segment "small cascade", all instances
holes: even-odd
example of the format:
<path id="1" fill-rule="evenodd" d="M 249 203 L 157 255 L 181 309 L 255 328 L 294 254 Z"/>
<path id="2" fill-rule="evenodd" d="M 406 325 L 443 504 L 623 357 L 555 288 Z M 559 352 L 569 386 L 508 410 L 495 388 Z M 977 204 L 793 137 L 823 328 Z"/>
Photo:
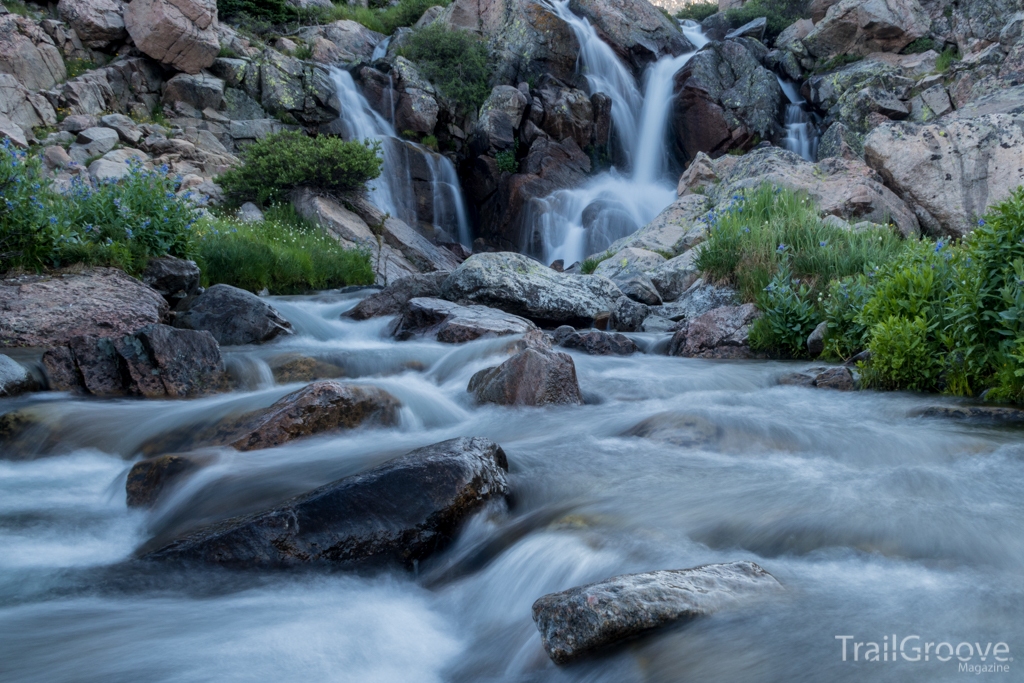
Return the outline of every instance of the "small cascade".
<path id="1" fill-rule="evenodd" d="M 370 60 L 375 61 L 385 57 L 391 41 L 392 36 L 388 36 L 376 44 Z"/>
<path id="2" fill-rule="evenodd" d="M 586 77 L 591 93 L 602 92 L 612 99 L 612 123 L 625 165 L 597 175 L 582 187 L 557 191 L 546 197 L 531 201 L 525 217 L 529 242 L 525 249 L 548 263 L 561 258 L 568 264 L 605 249 L 613 242 L 634 232 L 651 221 L 675 199 L 675 179 L 669 177 L 669 154 L 665 142 L 674 88 L 673 77 L 695 53 L 662 57 L 645 72 L 642 92 L 633 76 L 607 43 L 600 39 L 590 22 L 570 12 L 567 0 L 551 0 L 552 10 L 572 28 L 581 46 L 578 69 Z M 698 49 L 708 42 L 697 24 L 688 22 L 680 27 L 686 36 Z"/>
<path id="3" fill-rule="evenodd" d="M 795 84 L 778 77 L 779 82 L 788 100 L 784 115 L 784 123 L 787 134 L 783 142 L 783 148 L 796 153 L 808 161 L 816 161 L 819 136 L 816 122 L 807 102 L 800 94 Z"/>
<path id="4" fill-rule="evenodd" d="M 468 247 L 471 243 L 471 231 L 461 189 L 454 166 L 449 159 L 419 144 L 399 138 L 391 122 L 373 109 L 359 90 L 349 72 L 338 68 L 331 68 L 331 76 L 342 111 L 339 122 L 343 137 L 350 140 L 375 140 L 380 142 L 383 162 L 381 175 L 369 184 L 371 201 L 380 209 L 412 226 L 424 223 L 431 225 L 443 234 L 451 235 Z M 420 215 L 425 205 L 429 205 L 429 215 Z"/>

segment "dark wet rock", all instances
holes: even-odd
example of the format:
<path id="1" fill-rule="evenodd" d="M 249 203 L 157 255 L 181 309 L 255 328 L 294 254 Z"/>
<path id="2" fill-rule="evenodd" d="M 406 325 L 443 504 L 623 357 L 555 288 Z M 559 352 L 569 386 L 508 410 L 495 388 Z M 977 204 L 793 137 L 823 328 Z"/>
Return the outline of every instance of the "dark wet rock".
<path id="1" fill-rule="evenodd" d="M 169 454 L 153 458 L 149 458 L 136 463 L 129 472 L 126 483 L 126 497 L 128 507 L 141 507 L 145 508 L 153 506 L 162 494 L 176 484 L 180 484 L 184 478 L 203 467 L 210 458 L 192 454 L 183 455 L 177 454 Z"/>
<path id="2" fill-rule="evenodd" d="M 711 614 L 741 601 L 781 589 L 777 580 L 754 562 L 744 561 L 725 564 L 715 564 L 680 570 L 665 570 L 618 576 L 598 582 L 543 596 L 532 607 L 533 618 L 540 632 L 545 650 L 555 663 L 564 664 L 594 651 L 672 623 L 680 623 Z"/>
<path id="3" fill-rule="evenodd" d="M 550 405 L 581 405 L 583 401 L 576 375 L 574 362 L 568 354 L 552 351 L 545 343 L 534 343 L 527 334 L 525 348 L 499 366 L 480 371 L 473 375 L 466 389 L 481 403 L 493 403 L 501 405 L 533 406 Z"/>
<path id="4" fill-rule="evenodd" d="M 814 30 L 802 40 L 812 56 L 826 58 L 837 54 L 866 55 L 876 52 L 898 52 L 916 39 L 927 35 L 931 26 L 931 19 L 916 0 L 841 0 L 832 6 L 822 20 L 816 23 Z"/>
<path id="5" fill-rule="evenodd" d="M 658 306 L 662 304 L 662 299 L 657 289 L 651 280 L 644 275 L 636 275 L 627 279 L 616 281 L 616 283 L 622 293 L 629 298 L 637 302 L 650 306 Z"/>
<path id="6" fill-rule="evenodd" d="M 496 308 L 531 320 L 540 325 L 570 324 L 579 327 L 588 327 L 599 317 L 608 315 L 621 295 L 620 290 L 608 279 L 597 276 L 587 276 L 558 273 L 523 255 L 509 252 L 474 254 L 455 270 L 442 286 L 441 296 L 447 300 L 465 304 L 479 304 Z"/>
<path id="7" fill-rule="evenodd" d="M 27 368 L 6 355 L 0 354 L 0 397 L 16 395 L 36 389 L 36 382 Z"/>
<path id="8" fill-rule="evenodd" d="M 159 293 L 120 270 L 111 268 L 89 268 L 81 272 L 55 275 L 26 275 L 0 281 L 0 347 L 53 346 L 66 344 L 73 337 L 83 335 L 107 336 L 129 334 L 147 325 L 162 322 L 168 311 L 168 305 Z"/>
<path id="9" fill-rule="evenodd" d="M 506 477 L 508 466 L 504 452 L 495 442 L 480 438 L 460 438 L 421 448 L 361 474 L 340 479 L 292 499 L 273 509 L 224 521 L 196 531 L 142 558 L 150 560 L 209 563 L 241 568 L 326 564 L 341 567 L 395 565 L 410 567 L 450 543 L 462 522 L 488 500 L 500 498 L 509 492 Z"/>
<path id="10" fill-rule="evenodd" d="M 294 354 L 289 354 L 270 359 L 268 362 L 276 383 L 285 384 L 299 382 L 310 382 L 322 379 L 334 379 L 345 376 L 345 370 L 337 365 L 316 358 Z"/>
<path id="11" fill-rule="evenodd" d="M 693 51 L 694 47 L 683 35 L 675 21 L 666 16 L 660 9 L 647 2 L 635 0 L 571 0 L 570 9 L 578 15 L 584 17 L 592 23 L 601 37 L 621 56 L 627 59 L 639 71 L 648 63 L 665 54 L 677 55 Z"/>
<path id="12" fill-rule="evenodd" d="M 710 358 L 748 358 L 754 355 L 748 346 L 747 339 L 750 325 L 760 314 L 755 304 L 745 304 L 738 306 L 727 306 L 714 309 L 689 321 L 673 336 L 669 355 L 676 356 Z"/>
<path id="13" fill-rule="evenodd" d="M 940 406 L 931 406 L 913 410 L 908 415 L 912 417 L 938 418 L 960 420 L 971 422 L 995 424 L 1019 425 L 1024 424 L 1024 409 L 1002 406 L 962 405 L 944 405 Z"/>
<path id="14" fill-rule="evenodd" d="M 630 339 L 621 333 L 611 333 L 593 329 L 581 331 L 565 326 L 557 329 L 554 335 L 555 343 L 563 348 L 580 350 L 590 355 L 629 355 L 638 351 L 638 346 Z"/>
<path id="15" fill-rule="evenodd" d="M 30 459 L 38 455 L 50 452 L 57 447 L 59 431 L 53 421 L 37 407 L 29 406 L 0 415 L 0 459 L 9 460 L 17 460 Z"/>
<path id="16" fill-rule="evenodd" d="M 609 329 L 621 332 L 636 332 L 641 331 L 644 320 L 649 316 L 650 309 L 647 305 L 639 303 L 623 295 L 617 300 L 609 321 Z"/>
<path id="17" fill-rule="evenodd" d="M 794 373 L 790 373 L 779 378 L 779 384 L 832 389 L 843 391 L 849 391 L 857 388 L 857 381 L 850 368 L 843 366 L 836 367 L 820 367 Z"/>
<path id="18" fill-rule="evenodd" d="M 194 261 L 165 256 L 150 259 L 142 275 L 142 281 L 163 296 L 172 309 L 185 299 L 198 293 L 201 274 L 200 270 Z"/>
<path id="19" fill-rule="evenodd" d="M 664 412 L 646 419 L 625 432 L 624 436 L 634 436 L 667 443 L 685 448 L 706 447 L 716 444 L 722 438 L 722 431 L 719 426 L 700 416 L 676 412 Z"/>
<path id="20" fill-rule="evenodd" d="M 811 357 L 819 357 L 824 351 L 825 345 L 825 341 L 828 331 L 828 327 L 827 322 L 822 322 L 812 331 L 807 340 L 807 346 L 808 352 Z"/>
<path id="21" fill-rule="evenodd" d="M 444 343 L 461 343 L 484 337 L 494 337 L 521 334 L 538 329 L 531 321 L 487 306 L 475 305 L 465 306 L 438 298 L 416 298 L 409 300 L 395 335 L 397 339 L 407 339 L 415 335 L 429 335 Z"/>
<path id="22" fill-rule="evenodd" d="M 380 291 L 370 295 L 342 315 L 357 320 L 364 320 L 378 316 L 403 314 L 409 300 L 420 297 L 437 297 L 440 293 L 442 283 L 448 278 L 449 272 L 434 272 L 407 276 L 390 283 Z"/>
<path id="23" fill-rule="evenodd" d="M 185 310 L 179 313 L 174 322 L 175 327 L 187 329 L 209 331 L 220 345 L 239 345 L 265 342 L 283 333 L 292 333 L 292 327 L 274 308 L 250 292 L 228 285 L 219 284 L 211 287 L 201 295 Z"/>

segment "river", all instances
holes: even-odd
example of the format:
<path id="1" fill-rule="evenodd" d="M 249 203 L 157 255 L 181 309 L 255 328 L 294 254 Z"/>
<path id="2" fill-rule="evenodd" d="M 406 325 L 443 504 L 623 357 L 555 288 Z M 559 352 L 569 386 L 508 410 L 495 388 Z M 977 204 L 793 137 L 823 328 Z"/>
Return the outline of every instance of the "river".
<path id="1" fill-rule="evenodd" d="M 1024 472 L 1020 431 L 907 416 L 914 409 L 946 400 L 905 394 L 843 393 L 776 385 L 776 378 L 802 364 L 681 359 L 654 354 L 610 358 L 573 354 L 586 406 L 518 409 L 474 405 L 464 388 L 473 372 L 499 362 L 506 341 L 483 340 L 460 346 L 388 339 L 385 319 L 359 323 L 337 319 L 361 294 L 328 294 L 272 300 L 299 332 L 261 347 L 225 349 L 232 367 L 248 376 L 251 389 L 192 401 L 91 400 L 47 393 L 0 401 L 0 411 L 28 405 L 62 426 L 58 455 L 0 463 L 0 680 L 24 682 L 331 681 L 389 682 L 598 681 L 961 681 L 957 661 L 843 662 L 839 634 L 867 642 L 918 634 L 922 641 L 1007 642 L 1012 655 L 1024 642 Z M 149 567 L 130 561 L 137 548 L 193 525 L 262 507 L 421 446 L 461 435 L 489 437 L 502 445 L 509 459 L 511 498 L 474 516 L 451 548 L 410 573 L 355 575 L 320 571 L 256 572 Z M 169 427 L 202 423 L 234 410 L 268 404 L 301 385 L 273 386 L 262 359 L 289 351 L 314 355 L 343 366 L 350 380 L 382 386 L 403 401 L 400 427 L 318 437 L 258 452 L 216 451 L 217 460 L 150 512 L 126 509 L 124 483 L 140 443 Z M 543 594 L 622 573 L 744 559 L 755 560 L 785 584 L 785 593 L 656 634 L 571 666 L 557 668 L 544 653 L 530 615 L 531 603 Z M 659 348 L 656 336 L 635 335 L 642 346 Z M 1021 680 L 1015 669 L 997 680 Z"/>

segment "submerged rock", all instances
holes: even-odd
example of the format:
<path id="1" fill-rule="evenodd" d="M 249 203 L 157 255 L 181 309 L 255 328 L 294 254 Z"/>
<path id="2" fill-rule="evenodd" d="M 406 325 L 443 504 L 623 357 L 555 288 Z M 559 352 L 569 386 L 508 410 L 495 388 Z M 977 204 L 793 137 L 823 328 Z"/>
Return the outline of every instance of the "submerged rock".
<path id="1" fill-rule="evenodd" d="M 804 371 L 787 374 L 779 378 L 779 384 L 832 389 L 843 391 L 854 390 L 857 386 L 857 381 L 849 367 L 839 366 L 837 367 L 822 367 L 812 368 Z"/>
<path id="2" fill-rule="evenodd" d="M 395 336 L 400 339 L 406 339 L 417 334 L 434 336 L 438 341 L 448 343 L 461 343 L 484 337 L 494 337 L 521 334 L 538 329 L 531 321 L 487 306 L 474 305 L 466 306 L 435 298 L 416 298 L 409 301 Z"/>
<path id="3" fill-rule="evenodd" d="M 646 419 L 625 432 L 624 436 L 634 436 L 662 442 L 685 448 L 706 447 L 716 444 L 722 438 L 722 428 L 701 416 L 671 411 L 657 414 Z"/>
<path id="4" fill-rule="evenodd" d="M 379 291 L 365 298 L 354 307 L 341 315 L 357 320 L 366 320 L 373 317 L 402 314 L 409 300 L 420 297 L 436 297 L 440 295 L 441 285 L 449 277 L 449 272 L 432 272 L 406 276 L 392 282 Z"/>
<path id="5" fill-rule="evenodd" d="M 275 381 L 280 384 L 299 382 L 310 382 L 321 379 L 334 379 L 345 376 L 346 372 L 342 367 L 317 358 L 295 354 L 288 354 L 270 359 L 268 362 Z"/>
<path id="6" fill-rule="evenodd" d="M 260 567 L 283 567 L 319 563 L 345 567 L 394 564 L 409 567 L 450 543 L 461 523 L 488 500 L 505 496 L 508 492 L 506 456 L 499 445 L 487 439 L 463 437 L 421 448 L 366 472 L 332 482 L 266 511 L 230 519 L 198 530 L 142 558 L 150 560 L 212 563 L 239 568 Z"/>
<path id="7" fill-rule="evenodd" d="M 165 490 L 169 489 L 172 483 L 179 483 L 181 479 L 202 467 L 208 459 L 194 455 L 171 454 L 143 460 L 135 464 L 129 472 L 126 483 L 127 507 L 151 507 Z"/>
<path id="8" fill-rule="evenodd" d="M 637 345 L 630 339 L 623 334 L 606 332 L 594 329 L 578 331 L 566 325 L 555 330 L 554 336 L 556 344 L 564 348 L 581 350 L 590 355 L 629 355 L 638 351 Z"/>
<path id="9" fill-rule="evenodd" d="M 274 308 L 252 293 L 229 285 L 219 284 L 211 287 L 201 295 L 185 310 L 179 313 L 174 322 L 175 327 L 187 329 L 209 331 L 220 345 L 239 345 L 265 342 L 283 333 L 292 333 L 292 326 Z"/>
<path id="10" fill-rule="evenodd" d="M 941 418 L 983 423 L 1019 425 L 1024 424 L 1024 409 L 1002 406 L 960 405 L 952 405 L 948 406 L 931 406 L 913 410 L 908 415 L 912 417 Z"/>
<path id="11" fill-rule="evenodd" d="M 780 589 L 781 585 L 773 576 L 752 561 L 725 563 L 680 570 L 664 570 L 618 576 L 598 582 L 543 596 L 532 607 L 533 618 L 541 634 L 544 649 L 555 663 L 564 664 L 599 649 L 669 624 L 682 622 L 708 615 L 742 600 Z"/>

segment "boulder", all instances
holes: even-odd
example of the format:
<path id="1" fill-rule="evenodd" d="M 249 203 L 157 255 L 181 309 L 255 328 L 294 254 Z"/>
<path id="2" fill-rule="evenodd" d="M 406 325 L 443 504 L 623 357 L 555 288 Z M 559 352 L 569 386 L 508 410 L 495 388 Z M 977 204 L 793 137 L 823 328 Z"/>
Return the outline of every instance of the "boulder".
<path id="1" fill-rule="evenodd" d="M 160 101 L 160 92 L 163 81 L 163 72 L 160 65 L 144 57 L 117 58 L 105 67 L 89 71 L 56 87 L 48 94 L 53 106 L 65 110 L 71 115 L 102 115 L 112 113 L 151 112 Z"/>
<path id="2" fill-rule="evenodd" d="M 218 54 L 220 46 L 217 30 L 217 10 L 215 0 L 131 0 L 124 12 L 125 28 L 138 49 L 159 62 L 189 74 L 195 74 L 212 65 Z"/>
<path id="3" fill-rule="evenodd" d="M 759 41 L 763 41 L 765 32 L 767 25 L 767 17 L 759 17 L 729 32 L 724 36 L 725 40 L 736 40 L 740 38 L 752 38 Z"/>
<path id="4" fill-rule="evenodd" d="M 494 87 L 487 99 L 481 107 L 476 129 L 476 133 L 479 139 L 478 144 L 483 151 L 493 154 L 503 150 L 512 148 L 516 140 L 514 133 L 518 130 L 523 119 L 523 115 L 527 107 L 527 97 L 515 87 L 500 85 Z"/>
<path id="5" fill-rule="evenodd" d="M 437 93 L 432 84 L 420 74 L 414 63 L 402 56 L 397 56 L 393 62 L 394 93 L 390 96 L 396 100 L 393 104 L 394 110 L 393 116 L 396 129 L 403 131 L 408 130 L 425 135 L 432 134 L 437 124 L 440 112 L 440 107 L 437 100 Z"/>
<path id="6" fill-rule="evenodd" d="M 700 276 L 694 262 L 697 255 L 697 249 L 692 249 L 676 257 L 666 261 L 660 265 L 648 271 L 647 274 L 663 301 L 675 301 L 687 291 Z"/>
<path id="7" fill-rule="evenodd" d="M 843 124 L 837 121 L 830 126 L 820 138 L 817 151 L 817 160 L 821 161 L 830 157 L 835 157 L 853 160 L 863 158 L 863 141 Z"/>
<path id="8" fill-rule="evenodd" d="M 613 243 L 607 251 L 614 253 L 622 249 L 630 247 L 659 252 L 666 252 L 678 255 L 693 247 L 703 239 L 705 225 L 699 221 L 712 207 L 711 199 L 702 195 L 686 193 L 666 208 L 648 224 L 632 234 Z"/>
<path id="9" fill-rule="evenodd" d="M 252 293 L 229 285 L 219 284 L 211 287 L 176 316 L 174 322 L 175 327 L 194 330 L 208 330 L 221 345 L 235 345 L 261 343 L 270 340 L 283 333 L 292 334 L 292 326 L 271 306 Z"/>
<path id="10" fill-rule="evenodd" d="M 128 474 L 126 484 L 126 505 L 131 508 L 145 508 L 152 507 L 163 493 L 189 475 L 201 468 L 209 459 L 200 456 L 184 454 L 170 454 L 146 459 L 134 464 Z"/>
<path id="11" fill-rule="evenodd" d="M 442 286 L 441 298 L 460 303 L 490 306 L 531 320 L 540 325 L 568 324 L 580 327 L 588 327 L 599 317 L 606 315 L 612 310 L 621 293 L 611 280 L 598 276 L 587 276 L 558 273 L 523 255 L 509 252 L 475 254 L 456 268 Z"/>
<path id="12" fill-rule="evenodd" d="M 916 95 L 910 102 L 910 119 L 919 122 L 928 122 L 954 110 L 947 90 L 940 84 L 936 84 Z"/>
<path id="13" fill-rule="evenodd" d="M 0 115 L 8 119 L 18 126 L 27 134 L 34 128 L 42 126 L 51 126 L 57 124 L 56 113 L 53 107 L 45 97 L 37 93 L 31 93 L 21 84 L 16 76 L 6 73 L 0 73 Z"/>
<path id="14" fill-rule="evenodd" d="M 111 268 L 88 268 L 80 272 L 46 276 L 26 275 L 0 281 L 0 347 L 15 347 L 26 346 L 43 347 L 65 345 L 74 337 L 82 335 L 115 336 L 130 334 L 150 324 L 161 322 L 167 316 L 168 305 L 159 293 L 120 270 Z"/>
<path id="15" fill-rule="evenodd" d="M 325 564 L 344 567 L 395 564 L 409 568 L 451 542 L 461 523 L 487 501 L 507 495 L 507 460 L 499 445 L 482 438 L 459 438 L 422 448 L 363 473 L 335 481 L 290 500 L 270 510 L 228 520 L 203 528 L 143 557 L 152 560 L 210 563 L 240 568 Z"/>
<path id="16" fill-rule="evenodd" d="M 6 355 L 0 354 L 0 397 L 13 396 L 36 389 L 36 382 L 26 367 Z"/>
<path id="17" fill-rule="evenodd" d="M 285 354 L 268 360 L 268 364 L 274 377 L 275 382 L 279 384 L 285 384 L 301 382 L 307 383 L 322 379 L 337 379 L 346 375 L 345 369 L 338 365 L 313 357 L 296 354 Z"/>
<path id="18" fill-rule="evenodd" d="M 582 150 L 596 143 L 594 127 L 594 107 L 590 96 L 578 89 L 565 87 L 554 84 L 548 84 L 536 91 L 537 98 L 531 108 L 531 119 L 556 142 L 571 137 Z M 540 109 L 535 113 L 533 109 Z"/>
<path id="19" fill-rule="evenodd" d="M 239 208 L 236 215 L 239 221 L 246 223 L 260 223 L 264 221 L 264 215 L 261 209 L 255 204 L 251 202 L 244 202 Z"/>
<path id="20" fill-rule="evenodd" d="M 135 122 L 127 116 L 120 114 L 109 114 L 102 117 L 100 122 L 103 126 L 115 130 L 118 134 L 122 142 L 135 146 L 139 143 L 143 136 L 143 132 Z"/>
<path id="21" fill-rule="evenodd" d="M 755 305 L 750 303 L 737 306 L 727 306 L 716 308 L 686 322 L 682 328 L 673 335 L 669 354 L 673 356 L 712 358 L 748 358 L 753 356 L 747 342 L 750 324 L 761 315 Z"/>
<path id="22" fill-rule="evenodd" d="M 467 389 L 479 403 L 490 403 L 509 406 L 580 405 L 583 401 L 572 358 L 567 354 L 553 351 L 539 344 L 533 344 L 496 367 L 483 370 L 473 375 Z"/>
<path id="23" fill-rule="evenodd" d="M 38 24 L 24 17 L 10 14 L 0 17 L 0 72 L 14 76 L 24 88 L 33 91 L 49 89 L 66 79 L 67 75 L 62 55 L 51 39 Z"/>
<path id="24" fill-rule="evenodd" d="M 168 256 L 150 258 L 142 275 L 143 282 L 163 296 L 172 309 L 185 299 L 197 294 L 199 290 L 201 273 L 195 262 Z"/>
<path id="25" fill-rule="evenodd" d="M 715 564 L 680 570 L 665 570 L 617 576 L 598 582 L 543 596 L 534 603 L 532 609 L 533 618 L 540 632 L 544 649 L 555 663 L 564 664 L 597 650 L 672 623 L 680 623 L 711 614 L 741 601 L 780 590 L 781 586 L 775 578 L 755 563 L 744 561 L 725 564 Z"/>
<path id="26" fill-rule="evenodd" d="M 629 247 L 616 252 L 612 256 L 599 263 L 593 274 L 609 278 L 613 281 L 625 280 L 638 275 L 643 275 L 665 263 L 667 259 L 660 254 L 640 248 Z"/>
<path id="27" fill-rule="evenodd" d="M 296 36 L 312 46 L 312 60 L 328 64 L 370 62 L 375 46 L 386 37 L 369 29 L 356 21 L 348 20 L 339 20 L 329 24 L 302 29 Z"/>
<path id="28" fill-rule="evenodd" d="M 394 281 L 379 291 L 365 298 L 354 307 L 341 315 L 357 320 L 366 320 L 373 317 L 388 315 L 396 315 L 404 313 L 407 303 L 412 299 L 420 297 L 439 297 L 442 283 L 450 276 L 446 271 L 406 276 Z"/>
<path id="29" fill-rule="evenodd" d="M 962 405 L 944 405 L 930 406 L 912 410 L 907 416 L 912 417 L 937 418 L 959 420 L 982 424 L 1009 425 L 1019 425 L 1024 424 L 1024 410 L 1015 407 L 960 404 Z"/>
<path id="30" fill-rule="evenodd" d="M 691 320 L 704 314 L 716 308 L 738 304 L 738 296 L 736 291 L 729 287 L 705 283 L 702 278 L 698 278 L 676 301 L 654 308 L 649 309 L 651 313 L 674 321 Z"/>
<path id="31" fill-rule="evenodd" d="M 824 351 L 826 337 L 828 333 L 828 326 L 826 321 L 818 324 L 809 336 L 807 340 L 807 346 L 808 354 L 812 357 L 820 356 Z"/>
<path id="32" fill-rule="evenodd" d="M 1002 31 L 1007 28 L 1015 12 L 1023 9 L 1019 0 L 975 0 L 963 6 L 957 3 L 952 6 L 952 37 L 965 55 L 985 48 L 988 44 L 1000 41 Z M 1011 32 L 1007 37 L 1013 37 Z"/>
<path id="33" fill-rule="evenodd" d="M 27 149 L 29 145 L 26 137 L 25 132 L 22 128 L 5 116 L 0 115 L 0 139 L 7 140 L 16 147 L 23 149 Z M 62 153 L 66 154 L 62 147 L 55 147 Z"/>
<path id="34" fill-rule="evenodd" d="M 701 416 L 677 411 L 667 411 L 649 417 L 624 432 L 624 436 L 638 437 L 669 444 L 683 448 L 706 448 L 719 445 L 722 441 L 723 431 L 721 427 Z"/>
<path id="35" fill-rule="evenodd" d="M 848 391 L 857 388 L 857 382 L 851 370 L 843 365 L 836 367 L 823 367 L 811 368 L 804 371 L 787 374 L 779 378 L 779 384 L 809 387 L 834 389 L 842 391 Z"/>
<path id="36" fill-rule="evenodd" d="M 638 72 L 647 64 L 666 54 L 678 55 L 694 51 L 694 47 L 680 31 L 678 24 L 653 5 L 642 0 L 571 0 L 569 7 L 574 13 L 587 19 L 595 28 L 600 36 L 622 57 L 632 64 Z"/>
<path id="37" fill-rule="evenodd" d="M 649 278 L 644 275 L 636 275 L 625 279 L 616 280 L 615 282 L 621 292 L 630 299 L 649 306 L 657 306 L 663 303 L 657 289 Z"/>
<path id="38" fill-rule="evenodd" d="M 816 108 L 827 112 L 823 126 L 827 127 L 834 122 L 839 122 L 858 135 L 863 135 L 876 125 L 880 117 L 891 115 L 905 118 L 909 110 L 904 102 L 908 100 L 916 83 L 914 79 L 905 75 L 901 67 L 890 59 L 877 59 L 873 56 L 827 72 L 811 75 L 805 83 L 802 91 L 807 100 Z"/>
<path id="39" fill-rule="evenodd" d="M 829 8 L 825 16 L 803 40 L 809 54 L 819 58 L 829 58 L 838 54 L 865 55 L 875 52 L 898 52 L 916 39 L 927 36 L 931 25 L 931 20 L 917 0 L 841 0 Z"/>
<path id="40" fill-rule="evenodd" d="M 1012 191 L 1024 183 L 1024 171 L 1020 151 L 1024 145 L 1024 114 L 985 114 L 974 117 L 957 112 L 930 124 L 890 123 L 879 126 L 865 140 L 865 159 L 885 180 L 887 186 L 893 189 L 911 208 L 925 231 L 933 235 L 963 236 L 974 228 L 977 220 L 993 205 L 1009 197 Z"/>
<path id="41" fill-rule="evenodd" d="M 297 59 L 268 47 L 246 66 L 242 86 L 245 92 L 270 114 L 289 121 L 309 126 L 314 126 L 335 121 L 339 113 L 339 105 L 330 75 L 324 67 Z"/>
<path id="42" fill-rule="evenodd" d="M 590 355 L 631 355 L 639 350 L 637 346 L 631 339 L 620 333 L 610 333 L 594 329 L 578 331 L 568 326 L 564 326 L 555 330 L 554 337 L 556 344 L 564 348 L 580 350 Z"/>
<path id="43" fill-rule="evenodd" d="M 102 50 L 112 44 L 122 41 L 128 37 L 124 20 L 124 4 L 119 0 L 60 0 L 57 6 L 58 15 L 69 24 L 85 47 Z"/>
<path id="44" fill-rule="evenodd" d="M 176 102 L 183 102 L 201 111 L 208 108 L 215 110 L 220 108 L 224 100 L 225 82 L 221 79 L 206 73 L 193 74 L 181 73 L 173 77 L 164 84 L 163 91 L 163 103 L 170 105 Z"/>
<path id="45" fill-rule="evenodd" d="M 475 305 L 464 306 L 437 298 L 412 298 L 405 305 L 403 315 L 395 335 L 399 339 L 407 339 L 415 335 L 428 335 L 443 343 L 461 343 L 484 337 L 495 337 L 522 334 L 538 328 L 528 320 L 487 306 Z"/>
<path id="46" fill-rule="evenodd" d="M 776 75 L 763 66 L 755 54 L 739 41 L 711 42 L 693 57 L 674 77 L 676 95 L 671 116 L 677 154 L 686 162 L 693 160 L 699 152 L 720 155 L 731 149 L 749 149 L 759 139 L 779 139 L 782 135 L 778 117 L 785 98 Z"/>
<path id="47" fill-rule="evenodd" d="M 77 135 L 75 143 L 70 146 L 68 152 L 72 159 L 82 165 L 91 158 L 103 155 L 112 150 L 119 142 L 119 136 L 117 132 L 111 129 L 102 127 L 94 127 L 82 131 Z"/>
<path id="48" fill-rule="evenodd" d="M 918 219 L 905 202 L 881 182 L 872 169 L 858 159 L 827 158 L 817 163 L 806 161 L 796 154 L 779 148 L 756 149 L 740 157 L 730 157 L 714 160 L 702 159 L 699 167 L 696 161 L 680 179 L 680 193 L 704 192 L 718 205 L 727 203 L 733 195 L 768 183 L 806 193 L 817 205 L 822 215 L 833 215 L 851 222 L 869 221 L 880 224 L 892 222 L 902 235 L 909 236 L 919 232 Z"/>
<path id="49" fill-rule="evenodd" d="M 650 309 L 647 305 L 639 303 L 623 295 L 617 301 L 609 319 L 609 328 L 621 332 L 636 332 L 643 331 L 643 323 L 649 316 Z"/>

